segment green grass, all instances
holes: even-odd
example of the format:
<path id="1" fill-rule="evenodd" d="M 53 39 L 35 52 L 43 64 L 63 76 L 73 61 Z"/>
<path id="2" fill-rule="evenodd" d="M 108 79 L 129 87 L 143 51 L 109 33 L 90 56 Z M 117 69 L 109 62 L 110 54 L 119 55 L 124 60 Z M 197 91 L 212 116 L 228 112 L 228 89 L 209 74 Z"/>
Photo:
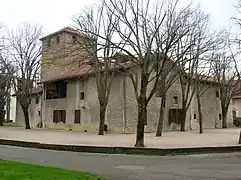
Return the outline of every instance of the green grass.
<path id="1" fill-rule="evenodd" d="M 48 167 L 44 167 L 36 165 L 25 164 L 21 163 L 0 160 L 0 180 L 103 180 L 103 179 L 96 176 L 88 173 L 71 171 L 60 169 Z"/>

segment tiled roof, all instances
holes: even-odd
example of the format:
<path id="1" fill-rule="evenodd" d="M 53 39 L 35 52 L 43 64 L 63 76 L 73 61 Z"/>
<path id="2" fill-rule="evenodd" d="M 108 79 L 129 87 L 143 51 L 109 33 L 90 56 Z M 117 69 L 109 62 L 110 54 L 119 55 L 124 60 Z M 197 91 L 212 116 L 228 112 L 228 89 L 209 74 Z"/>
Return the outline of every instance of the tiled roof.
<path id="1" fill-rule="evenodd" d="M 43 92 L 43 88 L 39 86 L 40 87 L 35 87 L 31 89 L 31 94 L 38 94 Z"/>
<path id="2" fill-rule="evenodd" d="M 234 94 L 235 92 L 234 98 L 236 98 L 240 99 L 241 97 L 241 84 L 238 84 L 235 89 L 235 90 Z"/>
<path id="3" fill-rule="evenodd" d="M 43 77 L 42 78 L 41 84 L 42 83 L 44 83 L 54 81 L 63 80 L 79 77 L 84 75 L 93 73 L 93 71 L 91 71 L 91 65 L 87 64 L 85 65 L 80 66 L 82 67 L 77 68 L 73 68 L 68 70 L 52 72 L 48 74 Z"/>
<path id="4" fill-rule="evenodd" d="M 80 33 L 79 31 L 74 29 L 70 27 L 66 27 L 62 29 L 53 33 L 49 34 L 48 35 L 43 37 L 40 39 L 41 41 L 53 36 L 54 36 L 63 32 L 65 32 L 75 35 L 79 36 L 83 36 L 84 34 L 85 33 Z"/>

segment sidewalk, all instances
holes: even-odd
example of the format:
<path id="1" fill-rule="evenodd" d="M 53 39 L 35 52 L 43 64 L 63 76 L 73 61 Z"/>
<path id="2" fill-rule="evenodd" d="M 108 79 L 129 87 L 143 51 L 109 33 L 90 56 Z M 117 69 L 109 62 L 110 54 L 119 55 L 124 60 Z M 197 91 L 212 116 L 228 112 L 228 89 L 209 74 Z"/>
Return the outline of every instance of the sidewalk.
<path id="1" fill-rule="evenodd" d="M 75 132 L 60 131 L 45 129 L 44 130 L 40 129 L 26 130 L 21 127 L 2 127 L 0 130 L 0 139 L 33 142 L 48 144 L 71 145 L 89 146 L 116 147 L 133 147 L 135 142 L 135 134 L 108 134 L 104 136 L 99 136 L 93 133 Z M 162 137 L 155 137 L 155 134 L 145 134 L 145 144 L 147 148 L 164 148 L 168 149 L 175 148 L 183 148 L 206 147 L 217 147 L 234 146 L 238 145 L 238 141 L 240 132 L 240 129 L 236 128 L 237 129 L 214 129 L 204 130 L 204 134 L 198 134 L 198 132 L 164 132 Z"/>

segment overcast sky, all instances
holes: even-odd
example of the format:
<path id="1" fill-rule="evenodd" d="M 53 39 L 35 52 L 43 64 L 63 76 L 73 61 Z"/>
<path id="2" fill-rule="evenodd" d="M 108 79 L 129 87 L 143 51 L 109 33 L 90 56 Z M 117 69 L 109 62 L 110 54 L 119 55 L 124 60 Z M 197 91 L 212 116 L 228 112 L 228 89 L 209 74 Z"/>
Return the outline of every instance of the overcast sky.
<path id="1" fill-rule="evenodd" d="M 71 21 L 71 17 L 75 14 L 81 11 L 86 5 L 94 2 L 98 2 L 100 0 L 37 0 L 0 0 L 0 23 L 11 28 L 13 28 L 20 24 L 25 22 L 36 23 L 42 24 L 46 33 L 51 33 L 58 30 L 63 27 L 70 25 Z M 236 14 L 234 6 L 237 2 L 237 0 L 192 0 L 196 2 L 199 2 L 204 10 L 211 15 L 211 20 L 214 28 L 227 27 L 230 25 L 230 18 Z M 180 0 L 180 2 L 188 0 Z"/>

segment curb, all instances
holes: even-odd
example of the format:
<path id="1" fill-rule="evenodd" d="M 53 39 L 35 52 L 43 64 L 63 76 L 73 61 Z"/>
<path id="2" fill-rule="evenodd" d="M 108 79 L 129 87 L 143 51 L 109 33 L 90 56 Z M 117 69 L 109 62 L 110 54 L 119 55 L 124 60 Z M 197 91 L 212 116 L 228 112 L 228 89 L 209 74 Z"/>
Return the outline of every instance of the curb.
<path id="1" fill-rule="evenodd" d="M 204 147 L 182 148 L 167 148 L 163 149 L 159 148 L 146 148 L 124 147 L 110 147 L 92 146 L 70 145 L 48 144 L 36 142 L 21 141 L 15 140 L 0 139 L 0 145 L 7 145 L 12 146 L 23 147 L 39 149 L 53 150 L 62 151 L 76 152 L 95 153 L 116 154 L 122 154 L 143 155 L 163 156 L 172 155 L 179 155 L 198 154 L 219 153 L 241 152 L 241 145 L 234 146 L 216 147 Z"/>

